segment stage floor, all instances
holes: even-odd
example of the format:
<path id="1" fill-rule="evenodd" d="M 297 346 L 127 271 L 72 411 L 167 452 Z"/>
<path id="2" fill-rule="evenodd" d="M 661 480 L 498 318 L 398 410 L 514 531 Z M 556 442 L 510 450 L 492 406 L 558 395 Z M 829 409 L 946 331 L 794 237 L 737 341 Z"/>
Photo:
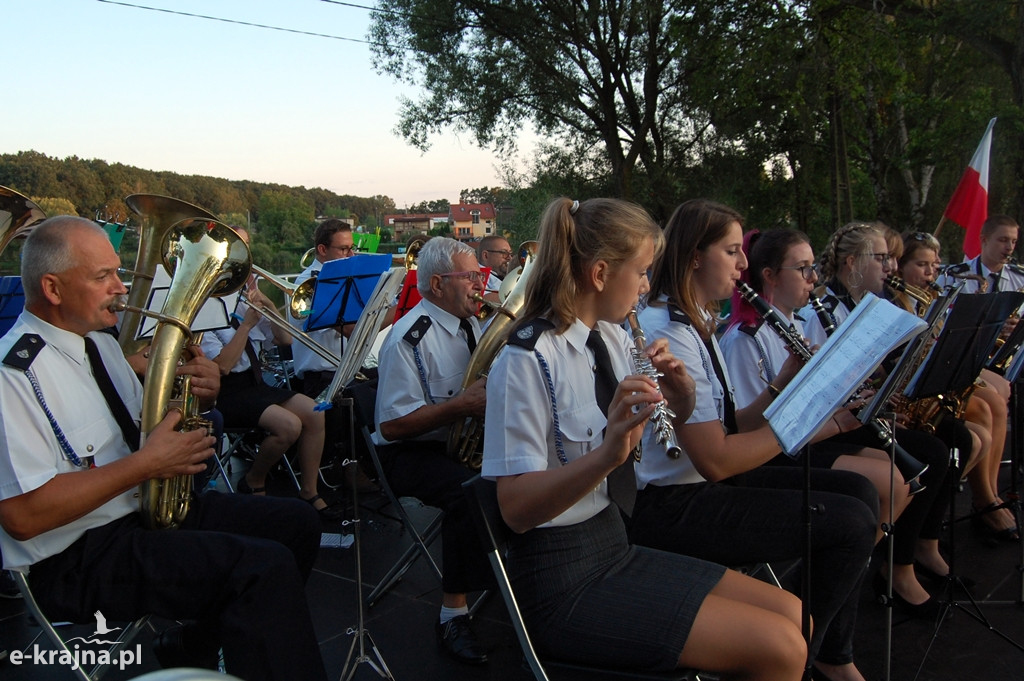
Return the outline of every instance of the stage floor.
<path id="1" fill-rule="evenodd" d="M 886 676 L 887 610 L 875 601 L 869 579 L 863 590 L 856 639 L 856 662 L 869 681 L 884 679 L 934 681 L 969 679 L 1000 680 L 1024 679 L 1024 610 L 1018 605 L 1021 594 L 1021 548 L 1017 544 L 985 542 L 965 521 L 955 524 L 957 572 L 977 582 L 971 594 L 980 602 L 976 612 L 963 593 L 956 595 L 966 607 L 953 609 L 937 631 L 934 622 L 905 620 L 896 610 L 891 631 L 891 674 Z M 436 681 L 451 679 L 525 681 L 533 677 L 525 668 L 500 597 L 496 594 L 485 601 L 476 617 L 476 630 L 491 652 L 488 665 L 468 667 L 446 657 L 436 647 L 433 626 L 440 604 L 440 584 L 422 560 L 413 566 L 395 588 L 365 613 L 365 627 L 395 680 Z M 357 625 L 356 555 L 353 548 L 324 548 L 306 589 L 329 678 L 338 679 L 350 668 L 345 665 L 354 639 L 350 633 Z M 367 594 L 409 544 L 381 493 L 365 495 L 360 504 L 363 595 Z M 0 599 L 0 649 L 11 650 L 28 646 L 39 629 L 30 623 L 20 600 Z M 24 662 L 20 665 L 0 662 L 0 676 L 7 681 L 72 679 L 69 670 Z M 112 681 L 132 678 L 158 668 L 150 648 L 150 632 L 139 635 L 143 661 L 124 671 L 114 670 L 103 677 Z M 409 508 L 418 522 L 428 523 L 433 511 L 410 500 Z M 279 474 L 270 490 L 279 495 L 295 494 L 288 481 Z M 380 679 L 368 663 L 357 664 L 354 679 Z M 963 514 L 969 506 L 969 492 L 963 491 L 956 496 L 956 510 Z M 338 522 L 324 528 L 328 532 L 349 532 L 351 527 Z M 978 612 L 989 624 L 979 622 L 967 613 Z M 933 593 L 941 593 L 941 586 L 930 585 Z M 1009 470 L 1004 467 L 1004 478 L 1009 482 Z M 439 561 L 439 544 L 434 552 Z"/>

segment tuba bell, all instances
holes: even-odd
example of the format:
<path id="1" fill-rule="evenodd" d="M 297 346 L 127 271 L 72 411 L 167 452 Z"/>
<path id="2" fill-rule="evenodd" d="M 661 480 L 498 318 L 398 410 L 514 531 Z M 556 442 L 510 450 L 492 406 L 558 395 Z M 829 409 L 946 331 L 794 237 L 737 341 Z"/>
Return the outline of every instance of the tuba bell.
<path id="1" fill-rule="evenodd" d="M 525 302 L 526 286 L 536 258 L 538 242 L 526 241 L 519 248 L 522 265 L 514 271 L 516 276 L 504 297 L 500 313 L 489 324 L 479 340 L 467 366 L 462 385 L 463 391 L 480 378 L 486 377 L 489 367 L 505 343 L 515 321 Z M 449 430 L 447 445 L 448 455 L 457 461 L 475 470 L 481 468 L 482 456 L 478 450 L 483 431 L 483 422 L 476 418 L 469 418 L 453 423 Z M 505 281 L 512 279 L 511 271 Z M 506 289 L 504 281 L 501 289 Z"/>
<path id="2" fill-rule="evenodd" d="M 132 210 L 143 218 L 143 223 L 139 230 L 139 247 L 128 297 L 128 306 L 121 324 L 118 341 L 127 356 L 141 349 L 144 343 L 136 340 L 143 316 L 141 310 L 146 306 L 156 269 L 160 261 L 165 243 L 164 235 L 172 225 L 190 218 L 217 219 L 214 215 L 203 209 L 183 201 L 169 197 L 151 194 L 134 194 L 126 197 L 125 202 Z"/>
<path id="3" fill-rule="evenodd" d="M 46 219 L 46 214 L 39 206 L 27 197 L 7 187 L 0 186 L 0 255 L 6 249 L 10 242 L 17 238 L 27 237 L 38 223 Z"/>
<path id="4" fill-rule="evenodd" d="M 172 407 L 182 411 L 181 429 L 187 430 L 210 427 L 198 416 L 197 401 L 191 393 L 188 378 L 175 376 L 179 360 L 185 348 L 196 341 L 189 327 L 208 296 L 224 296 L 239 290 L 249 277 L 251 262 L 249 250 L 243 239 L 228 226 L 213 220 L 189 218 L 172 225 L 158 242 L 165 266 L 172 274 L 172 281 L 158 319 L 151 345 L 143 395 L 141 429 L 143 441 Z M 184 475 L 164 480 L 148 480 L 140 486 L 140 509 L 143 521 L 150 528 L 176 528 L 188 513 L 192 492 L 192 475 Z"/>

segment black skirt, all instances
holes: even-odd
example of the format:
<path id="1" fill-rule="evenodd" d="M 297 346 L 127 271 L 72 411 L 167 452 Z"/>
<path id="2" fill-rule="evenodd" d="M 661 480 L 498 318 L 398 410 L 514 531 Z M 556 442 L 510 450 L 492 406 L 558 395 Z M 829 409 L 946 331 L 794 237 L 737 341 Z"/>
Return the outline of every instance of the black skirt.
<path id="1" fill-rule="evenodd" d="M 675 668 L 701 603 L 725 573 L 724 567 L 698 559 L 627 544 L 625 529 L 617 507 L 612 505 L 592 518 L 576 525 L 537 529 L 512 537 L 509 554 L 509 574 L 534 645 L 547 656 L 599 666 L 661 669 Z"/>
<path id="2" fill-rule="evenodd" d="M 234 372 L 221 377 L 221 386 L 217 401 L 217 409 L 223 414 L 225 428 L 252 428 L 256 427 L 263 412 L 270 406 L 286 402 L 298 393 L 257 382 L 254 373 L 248 371 Z"/>

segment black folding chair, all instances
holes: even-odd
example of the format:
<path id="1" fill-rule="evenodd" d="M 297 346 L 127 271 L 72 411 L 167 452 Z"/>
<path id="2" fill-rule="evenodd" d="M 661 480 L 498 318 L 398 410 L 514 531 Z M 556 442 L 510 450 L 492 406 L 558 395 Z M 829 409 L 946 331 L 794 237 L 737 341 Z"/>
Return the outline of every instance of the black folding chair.
<path id="1" fill-rule="evenodd" d="M 503 563 L 511 530 L 504 524 L 496 497 L 496 484 L 477 475 L 463 484 L 470 510 L 476 522 L 483 546 L 487 552 L 499 589 L 507 609 L 526 662 L 537 681 L 549 681 L 547 669 L 558 670 L 558 676 L 597 678 L 628 678 L 655 681 L 701 681 L 695 671 L 679 669 L 662 672 L 642 670 L 595 667 L 552 659 L 541 660 L 533 647 Z"/>

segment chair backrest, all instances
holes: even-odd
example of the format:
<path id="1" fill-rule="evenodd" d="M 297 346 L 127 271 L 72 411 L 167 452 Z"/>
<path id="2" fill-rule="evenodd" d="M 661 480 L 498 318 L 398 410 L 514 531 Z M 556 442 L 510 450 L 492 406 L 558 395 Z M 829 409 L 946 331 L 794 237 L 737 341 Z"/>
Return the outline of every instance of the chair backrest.
<path id="1" fill-rule="evenodd" d="M 353 399 L 354 416 L 357 427 L 361 428 L 365 427 L 371 434 L 375 429 L 375 406 L 378 384 L 377 378 L 373 378 L 366 381 L 354 381 L 345 388 L 345 394 Z"/>
<path id="2" fill-rule="evenodd" d="M 463 488 L 469 500 L 469 506 L 484 547 L 488 552 L 497 551 L 502 557 L 512 532 L 503 520 L 497 498 L 496 491 L 496 483 L 478 475 L 463 483 Z"/>

